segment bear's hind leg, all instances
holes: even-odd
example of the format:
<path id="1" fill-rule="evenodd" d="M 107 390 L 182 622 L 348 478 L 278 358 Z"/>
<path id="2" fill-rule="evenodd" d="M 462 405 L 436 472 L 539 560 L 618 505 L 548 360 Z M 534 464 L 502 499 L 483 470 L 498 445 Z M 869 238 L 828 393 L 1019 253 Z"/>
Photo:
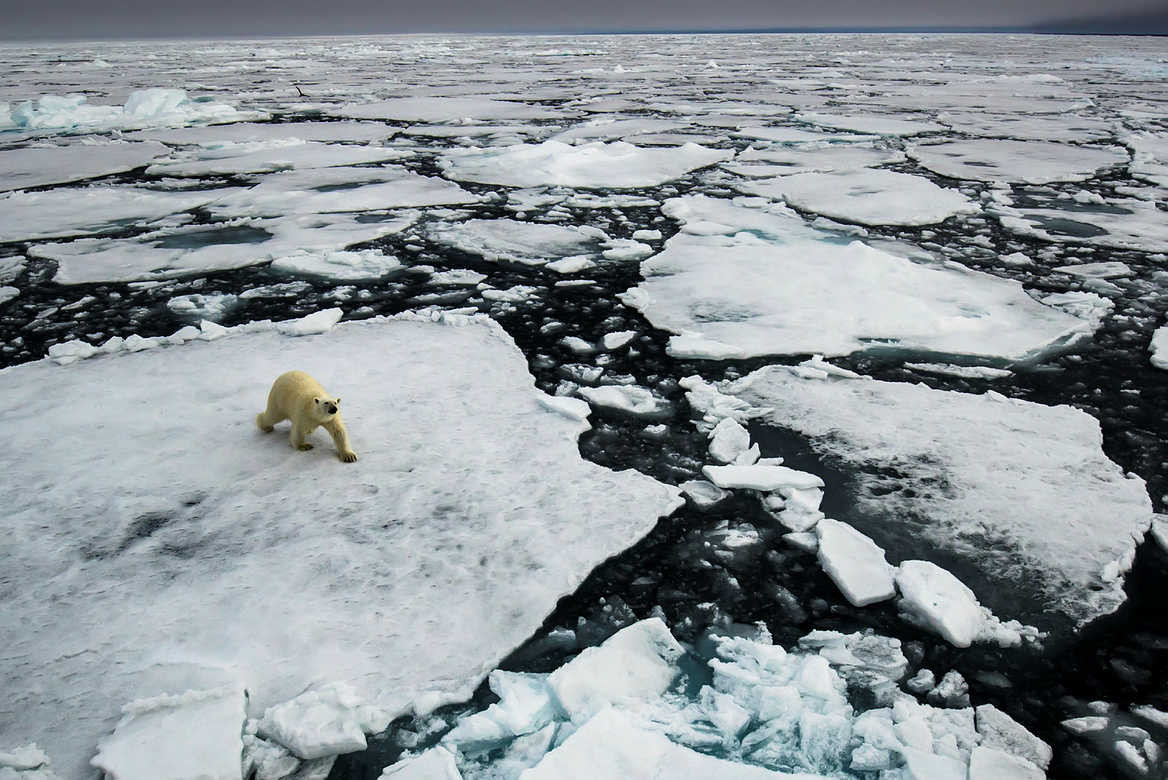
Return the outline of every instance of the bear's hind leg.
<path id="1" fill-rule="evenodd" d="M 305 437 L 312 431 L 302 429 L 294 423 L 290 435 L 290 443 L 293 448 L 302 451 L 307 451 L 313 449 L 313 445 L 305 441 Z"/>
<path id="2" fill-rule="evenodd" d="M 259 429 L 266 433 L 270 433 L 274 429 L 274 425 L 288 418 L 280 410 L 278 405 L 273 400 L 270 396 L 266 410 L 256 416 L 256 424 Z"/>

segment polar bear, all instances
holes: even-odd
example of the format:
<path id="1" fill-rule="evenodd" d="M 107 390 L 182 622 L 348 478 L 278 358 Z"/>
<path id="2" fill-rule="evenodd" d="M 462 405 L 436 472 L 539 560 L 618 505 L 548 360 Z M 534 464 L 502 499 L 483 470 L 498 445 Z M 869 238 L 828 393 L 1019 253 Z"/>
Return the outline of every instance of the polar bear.
<path id="1" fill-rule="evenodd" d="M 351 447 L 346 429 L 338 409 L 341 399 L 331 397 L 315 379 L 305 372 L 293 370 L 280 375 L 274 382 L 269 395 L 266 410 L 256 416 L 256 425 L 265 433 L 272 431 L 274 425 L 286 419 L 291 420 L 290 442 L 292 447 L 299 450 L 311 450 L 313 445 L 305 441 L 306 437 L 319 426 L 324 427 L 332 436 L 339 458 L 345 462 L 353 462 L 359 459 Z"/>

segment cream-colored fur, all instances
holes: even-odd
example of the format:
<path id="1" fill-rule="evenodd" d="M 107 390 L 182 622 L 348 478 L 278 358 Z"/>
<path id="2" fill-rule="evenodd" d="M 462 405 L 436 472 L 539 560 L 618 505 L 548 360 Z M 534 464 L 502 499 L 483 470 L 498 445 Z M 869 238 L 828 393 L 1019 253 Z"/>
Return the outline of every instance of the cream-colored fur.
<path id="1" fill-rule="evenodd" d="M 303 371 L 288 371 L 276 379 L 270 391 L 266 410 L 256 417 L 256 424 L 263 432 L 271 432 L 274 425 L 286 419 L 291 420 L 290 442 L 292 447 L 299 450 L 311 450 L 313 445 L 305 441 L 306 437 L 319 426 L 328 431 L 333 440 L 340 459 L 345 462 L 354 462 L 359 458 L 351 448 L 346 429 L 338 409 L 341 398 L 331 397 L 313 377 Z"/>

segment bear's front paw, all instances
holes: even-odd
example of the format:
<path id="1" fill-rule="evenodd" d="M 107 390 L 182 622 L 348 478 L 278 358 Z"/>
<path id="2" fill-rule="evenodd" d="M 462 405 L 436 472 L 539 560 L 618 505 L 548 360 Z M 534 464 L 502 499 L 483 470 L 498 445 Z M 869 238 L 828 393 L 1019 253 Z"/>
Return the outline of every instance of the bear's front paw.
<path id="1" fill-rule="evenodd" d="M 359 459 L 356 453 L 351 451 L 347 451 L 349 452 L 340 453 L 339 456 L 342 461 L 348 463 L 355 462 Z"/>
<path id="2" fill-rule="evenodd" d="M 307 451 L 313 449 L 313 445 L 309 443 L 303 443 L 297 446 L 300 451 Z"/>

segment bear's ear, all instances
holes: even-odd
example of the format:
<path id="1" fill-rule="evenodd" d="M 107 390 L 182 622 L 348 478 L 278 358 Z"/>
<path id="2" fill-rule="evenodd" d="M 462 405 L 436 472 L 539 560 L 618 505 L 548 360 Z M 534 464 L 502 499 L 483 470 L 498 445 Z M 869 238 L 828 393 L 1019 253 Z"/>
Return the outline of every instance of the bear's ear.
<path id="1" fill-rule="evenodd" d="M 320 398 L 315 398 L 313 399 L 315 405 L 319 406 L 322 402 Z"/>
<path id="2" fill-rule="evenodd" d="M 336 397 L 333 402 L 335 405 L 339 405 L 341 401 L 341 399 L 340 397 Z"/>

